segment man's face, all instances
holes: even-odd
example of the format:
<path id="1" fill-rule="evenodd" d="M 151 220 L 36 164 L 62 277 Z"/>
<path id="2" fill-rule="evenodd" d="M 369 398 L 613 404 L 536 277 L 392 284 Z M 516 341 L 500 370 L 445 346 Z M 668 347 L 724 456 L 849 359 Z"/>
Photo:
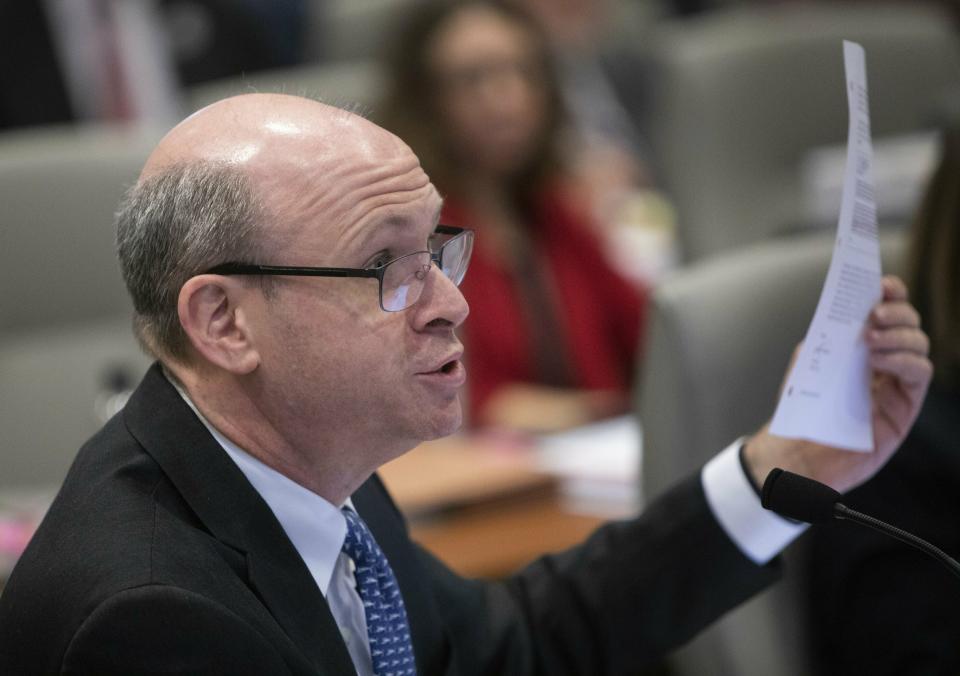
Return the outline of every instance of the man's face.
<path id="1" fill-rule="evenodd" d="M 468 306 L 457 288 L 435 267 L 431 267 L 421 298 L 405 311 L 386 312 L 380 308 L 376 279 L 277 277 L 274 292 L 262 295 L 262 302 L 252 308 L 254 337 L 262 360 L 254 376 L 277 429 L 293 430 L 294 443 L 308 444 L 337 426 L 352 430 L 358 444 L 396 448 L 454 432 L 462 422 L 458 392 L 466 377 L 460 358 L 463 349 L 453 331 L 467 317 Z M 255 178 L 262 187 L 274 221 L 266 229 L 275 239 L 267 246 L 268 264 L 366 268 L 427 247 L 437 223 L 441 200 L 411 151 L 395 137 L 381 131 L 340 140 L 346 151 L 301 146 Z"/>

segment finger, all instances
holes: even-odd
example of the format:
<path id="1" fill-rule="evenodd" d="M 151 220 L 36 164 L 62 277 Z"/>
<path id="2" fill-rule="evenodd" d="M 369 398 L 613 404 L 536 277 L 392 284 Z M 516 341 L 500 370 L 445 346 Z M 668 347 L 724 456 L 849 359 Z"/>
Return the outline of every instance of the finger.
<path id="1" fill-rule="evenodd" d="M 920 327 L 920 315 L 913 306 L 904 301 L 892 301 L 877 304 L 870 313 L 869 322 L 872 327 L 883 328 L 897 326 Z"/>
<path id="2" fill-rule="evenodd" d="M 887 275 L 882 278 L 882 283 L 883 298 L 885 301 L 898 300 L 906 301 L 908 298 L 908 290 L 905 283 L 898 277 L 894 275 Z"/>
<path id="3" fill-rule="evenodd" d="M 933 374 L 933 366 L 928 358 L 908 352 L 898 351 L 900 352 L 871 352 L 869 358 L 870 366 L 875 372 L 889 374 L 904 383 L 911 386 L 928 384 Z"/>
<path id="4" fill-rule="evenodd" d="M 904 427 L 887 411 L 882 408 L 874 408 L 874 415 L 875 431 L 874 438 L 876 444 L 888 445 L 890 439 L 900 440 L 905 436 Z"/>
<path id="5" fill-rule="evenodd" d="M 877 458 L 881 465 L 886 462 L 896 449 L 902 444 L 905 434 L 897 424 L 893 421 L 882 411 L 874 411 L 873 422 L 874 450 L 884 457 Z"/>
<path id="6" fill-rule="evenodd" d="M 914 328 L 897 327 L 885 329 L 868 329 L 865 335 L 866 342 L 871 351 L 888 352 L 904 351 L 926 356 L 929 351 L 929 339 L 923 331 Z"/>
<path id="7" fill-rule="evenodd" d="M 914 417 L 918 410 L 918 402 L 916 396 L 909 394 L 894 381 L 885 375 L 884 377 L 878 380 L 878 385 L 872 393 L 872 400 L 875 409 L 889 419 L 896 430 L 905 430 L 911 425 Z"/>
<path id="8" fill-rule="evenodd" d="M 888 375 L 882 375 L 874 378 L 872 392 L 874 437 L 876 450 L 887 450 L 891 452 L 901 444 L 906 434 L 915 422 L 922 404 L 926 387 L 922 386 L 903 386 L 901 382 Z"/>
<path id="9" fill-rule="evenodd" d="M 899 446 L 914 423 L 919 413 L 923 398 L 923 388 L 913 389 L 911 395 L 885 375 L 888 384 L 873 396 L 873 418 L 875 448 L 892 450 Z"/>

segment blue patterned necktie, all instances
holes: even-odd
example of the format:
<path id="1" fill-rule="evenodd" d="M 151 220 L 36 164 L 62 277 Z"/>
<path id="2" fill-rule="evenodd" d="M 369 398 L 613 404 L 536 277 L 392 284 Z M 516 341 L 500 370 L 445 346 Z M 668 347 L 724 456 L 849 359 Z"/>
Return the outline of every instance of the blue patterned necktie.
<path id="1" fill-rule="evenodd" d="M 416 676 L 416 670 L 409 626 L 402 597 L 394 574 L 385 556 L 362 519 L 350 508 L 341 509 L 347 521 L 347 534 L 342 550 L 354 561 L 357 590 L 363 603 L 372 659 L 373 673 L 377 676 Z"/>

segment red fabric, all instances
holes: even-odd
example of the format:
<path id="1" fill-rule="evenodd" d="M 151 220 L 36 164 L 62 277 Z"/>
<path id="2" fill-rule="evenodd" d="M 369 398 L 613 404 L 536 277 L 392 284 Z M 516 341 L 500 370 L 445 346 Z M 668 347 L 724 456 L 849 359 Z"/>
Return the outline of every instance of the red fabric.
<path id="1" fill-rule="evenodd" d="M 533 247 L 561 311 L 557 318 L 568 352 L 574 388 L 628 392 L 642 332 L 647 294 L 612 268 L 588 222 L 564 201 L 561 191 L 555 189 L 540 200 L 529 225 Z M 535 365 L 528 321 L 514 275 L 484 244 L 484 225 L 476 221 L 462 205 L 448 196 L 444 209 L 442 222 L 476 230 L 476 240 L 470 267 L 461 288 L 472 309 L 463 329 L 468 376 L 470 420 L 483 423 L 483 408 L 495 390 L 511 383 L 536 383 Z"/>

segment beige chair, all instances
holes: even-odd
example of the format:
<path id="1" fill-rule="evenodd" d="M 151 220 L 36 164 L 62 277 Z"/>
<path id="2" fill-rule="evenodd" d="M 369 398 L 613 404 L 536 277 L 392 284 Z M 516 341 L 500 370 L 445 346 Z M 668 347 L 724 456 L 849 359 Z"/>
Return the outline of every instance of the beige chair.
<path id="1" fill-rule="evenodd" d="M 125 188 L 133 182 L 160 132 L 139 132 L 126 129 L 90 126 L 31 130 L 0 135 L 0 320 L 0 332 L 20 331 L 129 313 L 130 305 L 121 279 L 115 253 L 113 216 Z"/>
<path id="2" fill-rule="evenodd" d="M 322 46 L 323 52 L 328 58 L 335 60 L 378 59 L 382 57 L 382 49 L 385 41 L 390 39 L 394 26 L 405 6 L 411 3 L 407 0 L 323 0 L 324 4 L 323 17 L 326 21 L 324 33 L 320 36 L 325 41 Z"/>
<path id="3" fill-rule="evenodd" d="M 296 94 L 320 99 L 330 104 L 359 109 L 362 113 L 379 100 L 382 94 L 383 76 L 377 63 L 371 60 L 355 60 L 257 72 L 242 76 L 222 79 L 195 86 L 185 92 L 186 104 L 190 113 L 218 100 L 235 95 L 255 92 Z"/>
<path id="4" fill-rule="evenodd" d="M 826 273 L 833 245 L 832 236 L 777 239 L 683 269 L 658 288 L 654 296 L 638 407 L 644 435 L 643 478 L 645 496 L 656 496 L 683 476 L 697 470 L 715 453 L 740 436 L 752 432 L 772 415 L 779 387 L 792 352 L 809 325 Z M 789 550 L 786 580 L 726 616 L 673 656 L 679 674 L 722 676 L 799 676 L 806 674 L 801 621 L 802 593 L 798 586 L 795 562 Z M 881 241 L 885 271 L 897 273 L 902 267 L 903 246 L 901 234 L 886 234 Z"/>
<path id="5" fill-rule="evenodd" d="M 133 337 L 127 316 L 9 335 L 0 334 L 0 490 L 27 487 L 58 487 L 79 446 L 126 400 L 122 396 L 139 381 L 150 360 L 142 354 Z"/>
<path id="6" fill-rule="evenodd" d="M 0 135 L 0 288 L 0 488 L 58 485 L 80 444 L 101 425 L 103 415 L 120 400 L 110 393 L 136 383 L 149 360 L 141 353 L 130 331 L 131 305 L 121 278 L 115 253 L 113 216 L 125 187 L 134 181 L 159 133 L 118 128 L 83 126 L 34 130 Z"/>
<path id="7" fill-rule="evenodd" d="M 663 182 L 677 205 L 684 260 L 693 260 L 805 224 L 808 208 L 803 199 L 802 164 L 810 150 L 845 142 L 848 122 L 841 40 L 856 40 L 865 47 L 873 134 L 876 140 L 932 127 L 931 114 L 947 91 L 960 85 L 960 47 L 949 19 L 926 3 L 861 3 L 819 2 L 731 8 L 660 26 L 651 37 L 653 90 L 649 137 Z"/>

